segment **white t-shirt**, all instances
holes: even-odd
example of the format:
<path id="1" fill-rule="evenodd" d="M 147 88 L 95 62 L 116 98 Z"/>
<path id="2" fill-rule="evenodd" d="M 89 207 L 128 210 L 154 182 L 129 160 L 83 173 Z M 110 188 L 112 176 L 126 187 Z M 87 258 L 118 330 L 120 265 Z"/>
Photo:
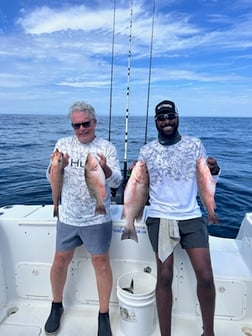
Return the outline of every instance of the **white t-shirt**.
<path id="1" fill-rule="evenodd" d="M 144 145 L 140 150 L 139 159 L 144 160 L 147 164 L 150 180 L 150 188 L 149 192 L 150 200 L 150 206 L 148 212 L 148 216 L 153 217 L 180 220 L 184 220 L 199 217 L 202 215 L 196 198 L 198 193 L 196 175 L 196 164 L 199 157 L 206 157 L 206 151 L 200 139 L 187 136 L 182 136 L 181 140 L 176 144 L 165 146 L 160 144 L 158 140 L 154 140 L 148 144 Z"/>
<path id="2" fill-rule="evenodd" d="M 91 143 L 85 144 L 81 143 L 76 136 L 60 138 L 55 146 L 58 150 L 69 155 L 69 163 L 64 170 L 64 176 L 61 200 L 61 204 L 59 208 L 59 217 L 60 221 L 66 224 L 77 226 L 85 226 L 99 224 L 111 220 L 110 207 L 110 198 L 111 192 L 110 188 L 117 188 L 120 184 L 122 178 L 118 155 L 115 146 L 110 142 L 101 138 L 95 138 Z M 106 157 L 107 165 L 112 169 L 112 175 L 106 179 L 106 196 L 104 200 L 104 204 L 106 209 L 106 215 L 102 214 L 95 214 L 96 200 L 90 196 L 84 176 L 84 169 L 87 155 L 89 152 L 96 153 L 101 153 Z"/>

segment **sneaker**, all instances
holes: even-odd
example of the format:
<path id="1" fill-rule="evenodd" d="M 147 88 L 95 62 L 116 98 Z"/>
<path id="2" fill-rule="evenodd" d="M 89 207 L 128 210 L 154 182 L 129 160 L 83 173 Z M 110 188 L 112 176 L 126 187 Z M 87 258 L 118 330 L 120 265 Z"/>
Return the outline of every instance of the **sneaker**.
<path id="1" fill-rule="evenodd" d="M 60 322 L 64 309 L 62 303 L 56 303 L 52 302 L 51 311 L 49 316 L 46 322 L 45 327 L 45 333 L 48 335 L 55 335 L 58 330 L 60 326 Z"/>
<path id="2" fill-rule="evenodd" d="M 109 317 L 109 313 L 100 313 L 99 311 L 98 320 L 98 336 L 112 336 L 112 334 Z"/>

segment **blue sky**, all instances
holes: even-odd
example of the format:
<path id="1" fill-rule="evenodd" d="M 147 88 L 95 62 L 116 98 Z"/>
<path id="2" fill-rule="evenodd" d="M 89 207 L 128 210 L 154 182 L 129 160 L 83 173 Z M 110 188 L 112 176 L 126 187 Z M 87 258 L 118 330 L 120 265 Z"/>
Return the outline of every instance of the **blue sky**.
<path id="1" fill-rule="evenodd" d="M 150 94 L 148 101 L 148 86 L 153 5 L 152 0 L 116 0 L 113 81 L 112 100 L 112 115 L 124 114 L 129 107 L 129 114 L 144 115 L 149 105 L 149 114 L 153 113 L 155 105 L 162 99 L 173 99 L 178 107 L 181 116 L 223 116 L 252 117 L 252 0 L 155 0 L 155 7 Z M 111 62 L 114 0 L 92 0 L 87 1 L 71 0 L 3 0 L 0 7 L 0 113 L 66 114 L 71 104 L 78 100 L 85 100 L 94 106 L 98 114 L 108 114 L 110 110 L 110 94 Z M 129 34 L 131 30 L 131 40 L 130 77 L 128 77 Z M 127 85 L 129 78 L 130 90 L 127 97 Z"/>

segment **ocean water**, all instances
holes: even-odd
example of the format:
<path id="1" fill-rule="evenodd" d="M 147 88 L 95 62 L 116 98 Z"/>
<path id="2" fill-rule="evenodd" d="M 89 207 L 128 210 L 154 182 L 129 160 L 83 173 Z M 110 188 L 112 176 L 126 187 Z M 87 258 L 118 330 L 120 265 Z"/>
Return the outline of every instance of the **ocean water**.
<path id="1" fill-rule="evenodd" d="M 69 121 L 66 115 L 10 115 L 0 114 L 0 206 L 5 206 L 17 204 L 51 204 L 51 189 L 45 175 L 52 150 L 58 138 L 73 134 Z M 209 232 L 214 235 L 232 238 L 236 236 L 241 222 L 246 212 L 252 212 L 252 118 L 180 117 L 180 133 L 195 136 L 201 138 L 207 150 L 209 156 L 215 156 L 221 168 L 221 173 L 216 190 L 217 213 L 221 221 L 220 225 L 209 225 Z M 117 147 L 122 167 L 129 166 L 133 160 L 137 158 L 139 150 L 146 140 L 150 141 L 156 137 L 156 131 L 152 117 L 148 119 L 147 128 L 145 116 L 129 116 L 128 123 L 127 138 L 125 127 L 125 116 L 113 116 L 111 122 L 111 129 L 110 133 L 108 116 L 99 116 L 97 126 L 97 135 L 111 140 Z"/>

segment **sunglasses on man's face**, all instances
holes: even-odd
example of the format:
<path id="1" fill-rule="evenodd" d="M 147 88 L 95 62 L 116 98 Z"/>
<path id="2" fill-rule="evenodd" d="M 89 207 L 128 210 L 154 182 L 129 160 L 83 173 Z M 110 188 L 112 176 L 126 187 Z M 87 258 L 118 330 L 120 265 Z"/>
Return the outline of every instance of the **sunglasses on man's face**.
<path id="1" fill-rule="evenodd" d="M 165 114 L 160 114 L 155 117 L 155 120 L 158 121 L 163 121 L 167 119 L 169 120 L 173 120 L 173 119 L 177 118 L 177 113 L 169 113 Z"/>
<path id="2" fill-rule="evenodd" d="M 83 128 L 89 128 L 91 126 L 91 122 L 93 119 L 90 120 L 86 122 L 78 123 L 73 123 L 71 124 L 74 129 L 80 129 L 81 125 Z"/>

